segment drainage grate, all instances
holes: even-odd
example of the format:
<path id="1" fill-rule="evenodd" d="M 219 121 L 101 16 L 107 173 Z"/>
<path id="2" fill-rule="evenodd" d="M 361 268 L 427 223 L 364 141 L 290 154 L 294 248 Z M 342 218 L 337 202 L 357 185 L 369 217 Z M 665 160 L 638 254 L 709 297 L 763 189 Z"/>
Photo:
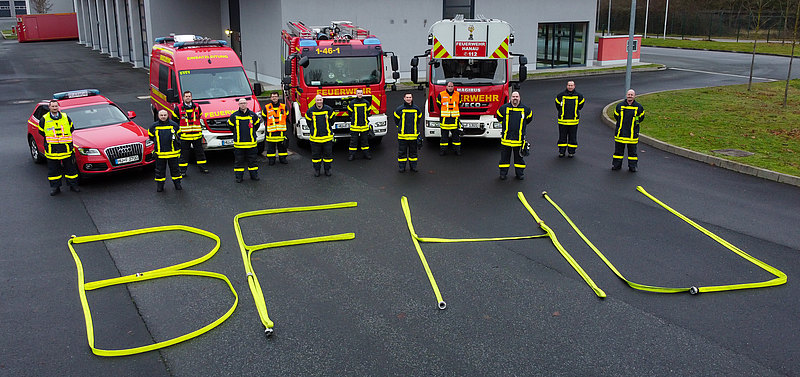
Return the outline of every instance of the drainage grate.
<path id="1" fill-rule="evenodd" d="M 754 155 L 754 153 L 746 151 L 735 149 L 722 149 L 718 150 L 712 150 L 712 152 L 729 156 L 736 157 L 746 157 Z"/>

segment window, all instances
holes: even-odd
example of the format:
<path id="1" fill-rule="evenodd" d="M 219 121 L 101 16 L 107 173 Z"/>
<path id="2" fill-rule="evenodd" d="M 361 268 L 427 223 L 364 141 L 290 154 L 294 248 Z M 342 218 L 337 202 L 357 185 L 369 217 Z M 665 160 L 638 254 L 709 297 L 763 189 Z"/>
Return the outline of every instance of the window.
<path id="1" fill-rule="evenodd" d="M 537 68 L 550 68 L 580 66 L 586 64 L 586 31 L 589 23 L 585 22 L 583 23 L 545 23 L 539 24 L 538 30 L 537 59 Z"/>
<path id="2" fill-rule="evenodd" d="M 345 57 L 323 58 L 313 58 L 309 59 L 309 66 L 303 69 L 303 77 L 307 86 L 333 85 L 368 85 L 380 83 L 383 69 L 380 65 L 380 58 L 372 56 L 365 57 Z"/>
<path id="3" fill-rule="evenodd" d="M 0 18 L 5 17 L 11 17 L 10 1 L 4 0 L 0 2 Z"/>
<path id="4" fill-rule="evenodd" d="M 444 85 L 449 81 L 453 81 L 455 85 L 497 85 L 506 83 L 506 74 L 507 66 L 505 60 L 493 59 L 440 59 L 432 67 L 432 82 L 438 85 Z"/>
<path id="5" fill-rule="evenodd" d="M 26 15 L 27 13 L 27 8 L 26 1 L 14 1 L 15 13 L 17 16 L 22 15 Z"/>
<path id="6" fill-rule="evenodd" d="M 194 100 L 231 97 L 248 97 L 252 96 L 252 91 L 242 67 L 230 67 L 226 68 L 215 68 L 184 70 L 179 71 L 181 87 L 183 91 L 191 91 Z"/>
<path id="7" fill-rule="evenodd" d="M 168 89 L 168 82 L 170 74 L 170 70 L 168 66 L 162 64 L 158 64 L 158 88 L 161 93 L 166 94 Z"/>
<path id="8" fill-rule="evenodd" d="M 474 0 L 443 0 L 443 19 L 450 19 L 454 18 L 458 14 L 463 15 L 465 19 L 474 19 Z"/>
<path id="9" fill-rule="evenodd" d="M 49 105 L 39 105 L 35 111 L 34 114 L 34 118 L 39 119 L 46 113 L 49 112 Z"/>

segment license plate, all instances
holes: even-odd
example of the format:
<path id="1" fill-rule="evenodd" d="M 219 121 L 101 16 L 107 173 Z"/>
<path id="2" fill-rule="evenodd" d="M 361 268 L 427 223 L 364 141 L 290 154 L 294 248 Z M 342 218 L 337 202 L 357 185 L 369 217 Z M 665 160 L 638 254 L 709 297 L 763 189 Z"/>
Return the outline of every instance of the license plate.
<path id="1" fill-rule="evenodd" d="M 223 140 L 225 139 L 221 140 L 221 145 L 224 146 L 233 145 L 234 143 L 234 141 L 232 140 Z"/>
<path id="2" fill-rule="evenodd" d="M 462 128 L 480 128 L 482 124 L 478 123 L 465 123 L 461 122 Z"/>
<path id="3" fill-rule="evenodd" d="M 333 126 L 333 129 L 348 129 L 349 127 L 349 123 L 345 122 L 335 122 Z"/>
<path id="4" fill-rule="evenodd" d="M 139 161 L 139 157 L 138 155 L 134 155 L 134 156 L 125 157 L 116 159 L 116 163 L 117 165 L 122 164 L 134 162 Z"/>

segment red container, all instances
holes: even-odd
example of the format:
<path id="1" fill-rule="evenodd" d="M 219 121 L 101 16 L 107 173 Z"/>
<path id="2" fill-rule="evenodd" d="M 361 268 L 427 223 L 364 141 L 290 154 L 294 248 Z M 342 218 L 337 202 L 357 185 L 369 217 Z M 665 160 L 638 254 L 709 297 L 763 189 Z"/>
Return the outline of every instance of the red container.
<path id="1" fill-rule="evenodd" d="M 39 14 L 23 15 L 17 16 L 17 38 L 19 42 L 28 42 L 54 40 L 61 40 L 78 39 L 78 35 L 77 18 L 76 13 L 61 13 L 59 14 Z"/>

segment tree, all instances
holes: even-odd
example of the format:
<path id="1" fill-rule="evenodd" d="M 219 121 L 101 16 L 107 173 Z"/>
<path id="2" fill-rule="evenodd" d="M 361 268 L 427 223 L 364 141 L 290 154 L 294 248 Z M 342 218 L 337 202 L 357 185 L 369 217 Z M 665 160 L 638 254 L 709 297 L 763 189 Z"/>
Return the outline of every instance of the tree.
<path id="1" fill-rule="evenodd" d="M 798 28 L 798 24 L 800 21 L 800 0 L 797 0 L 797 9 L 795 13 L 795 17 L 794 28 L 792 38 L 792 46 L 789 63 L 784 97 L 783 102 L 783 108 L 786 108 L 787 104 L 789 84 L 791 77 L 792 63 L 794 55 L 795 50 L 795 46 L 797 39 Z"/>
<path id="2" fill-rule="evenodd" d="M 32 6 L 35 14 L 43 14 L 47 13 L 52 9 L 53 5 L 51 1 L 52 0 L 31 0 L 30 3 Z"/>
<path id="3" fill-rule="evenodd" d="M 747 90 L 750 91 L 752 86 L 752 81 L 754 64 L 756 53 L 756 49 L 758 37 L 758 32 L 760 31 L 761 23 L 761 17 L 764 9 L 772 0 L 751 0 L 748 5 L 751 12 L 756 12 L 756 20 L 754 38 L 753 45 L 753 49 Z"/>

